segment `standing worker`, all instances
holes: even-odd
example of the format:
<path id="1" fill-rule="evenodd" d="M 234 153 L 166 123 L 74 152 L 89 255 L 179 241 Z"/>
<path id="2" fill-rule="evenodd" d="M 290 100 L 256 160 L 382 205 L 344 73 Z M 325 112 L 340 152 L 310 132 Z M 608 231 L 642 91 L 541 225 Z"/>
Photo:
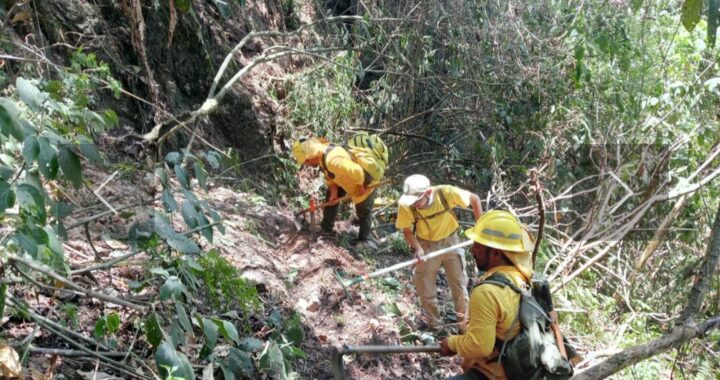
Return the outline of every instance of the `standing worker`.
<path id="1" fill-rule="evenodd" d="M 466 315 L 468 299 L 467 288 L 468 279 L 465 269 L 464 249 L 427 260 L 423 260 L 424 254 L 461 243 L 456 233 L 459 223 L 452 210 L 456 205 L 466 208 L 471 205 L 475 220 L 481 218 L 482 210 L 480 198 L 475 194 L 451 185 L 431 186 L 429 178 L 415 173 L 405 180 L 403 195 L 398 201 L 399 205 L 396 228 L 403 231 L 404 238 L 414 254 L 420 261 L 414 269 L 413 280 L 422 308 L 426 315 L 428 327 L 436 331 L 442 330 L 443 326 L 437 304 L 436 278 L 440 267 L 444 266 L 453 299 L 458 323 L 461 328 Z"/>
<path id="2" fill-rule="evenodd" d="M 490 283 L 482 283 L 473 290 L 469 305 L 469 319 L 466 331 L 463 335 L 452 335 L 440 342 L 441 354 L 447 356 L 458 354 L 463 358 L 462 367 L 464 374 L 452 377 L 446 380 L 480 380 L 493 379 L 502 380 L 507 378 L 505 370 L 498 359 L 499 349 L 504 341 L 509 341 L 520 333 L 520 324 L 516 322 L 519 311 L 520 295 L 508 286 L 500 286 Z M 529 236 L 517 219 L 508 212 L 494 210 L 488 212 L 476 222 L 475 226 L 465 232 L 466 236 L 474 241 L 471 251 L 478 269 L 485 272 L 479 280 L 483 281 L 494 275 L 501 275 L 519 289 L 528 289 L 532 275 L 532 260 L 530 252 L 533 248 Z"/>
<path id="3" fill-rule="evenodd" d="M 376 193 L 374 186 L 379 183 L 383 176 L 388 159 L 387 148 L 377 136 L 365 134 L 357 134 L 350 140 L 346 146 L 340 146 L 329 143 L 326 139 L 318 137 L 297 141 L 293 145 L 293 154 L 299 164 L 314 167 L 320 167 L 324 174 L 325 182 L 327 186 L 326 201 L 332 203 L 349 193 L 359 220 L 359 232 L 357 238 L 352 241 L 352 245 L 358 247 L 376 248 L 375 244 L 370 240 L 371 224 L 371 213 Z M 332 232 L 338 211 L 338 203 L 324 208 L 321 226 L 324 232 Z"/>

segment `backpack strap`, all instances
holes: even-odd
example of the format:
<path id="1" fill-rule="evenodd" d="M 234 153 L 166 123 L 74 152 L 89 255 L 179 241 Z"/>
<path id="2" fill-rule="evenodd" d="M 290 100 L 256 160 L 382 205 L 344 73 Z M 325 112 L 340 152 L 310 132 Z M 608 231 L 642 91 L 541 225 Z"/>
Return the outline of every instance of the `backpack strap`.
<path id="1" fill-rule="evenodd" d="M 366 187 L 370 185 L 373 181 L 373 178 L 362 165 L 359 165 L 357 158 L 356 157 L 352 152 L 349 145 L 347 144 L 346 144 L 342 146 L 350 156 L 353 161 L 357 164 L 363 169 L 363 185 Z M 326 153 L 328 152 L 330 151 L 326 151 Z M 323 160 L 325 159 L 324 157 Z"/>
<path id="2" fill-rule="evenodd" d="M 331 179 L 335 179 L 335 174 L 331 172 L 328 170 L 326 160 L 328 155 L 333 149 L 337 147 L 337 146 L 333 144 L 329 144 L 327 148 L 325 149 L 321 162 L 321 168 L 323 172 L 324 173 Z"/>
<path id="3" fill-rule="evenodd" d="M 413 233 L 415 232 L 417 223 L 419 221 L 423 221 L 426 225 L 429 231 L 430 227 L 428 220 L 436 217 L 444 213 L 449 211 L 452 217 L 457 221 L 457 219 L 444 194 L 442 190 L 438 189 L 436 192 L 443 206 L 442 210 L 432 214 L 424 217 L 420 215 L 418 211 L 413 207 L 409 207 L 413 215 L 414 220 L 413 227 Z"/>

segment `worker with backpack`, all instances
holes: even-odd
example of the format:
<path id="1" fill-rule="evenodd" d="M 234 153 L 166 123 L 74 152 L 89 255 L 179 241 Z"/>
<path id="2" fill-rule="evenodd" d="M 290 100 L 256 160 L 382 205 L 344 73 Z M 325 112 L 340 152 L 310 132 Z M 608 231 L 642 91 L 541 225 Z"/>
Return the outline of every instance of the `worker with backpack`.
<path id="1" fill-rule="evenodd" d="M 348 194 L 354 204 L 359 220 L 359 232 L 357 238 L 351 242 L 353 246 L 359 245 L 374 248 L 374 243 L 370 240 L 371 222 L 371 213 L 376 192 L 376 186 L 383 178 L 388 162 L 388 151 L 386 146 L 378 136 L 365 133 L 358 133 L 350 138 L 344 146 L 332 144 L 326 139 L 318 137 L 297 141 L 293 144 L 293 153 L 299 165 L 318 167 L 322 170 L 327 188 L 326 201 L 332 205 L 324 208 L 321 226 L 325 232 L 332 232 L 338 211 L 338 205 L 335 201 Z"/>
<path id="2" fill-rule="evenodd" d="M 429 178 L 416 174 L 408 177 L 404 183 L 403 195 L 398 201 L 396 228 L 403 231 L 404 238 L 416 257 L 421 260 L 414 269 L 413 280 L 429 329 L 442 334 L 444 327 L 438 310 L 436 281 L 440 266 L 444 267 L 451 293 L 453 297 L 458 326 L 462 329 L 466 315 L 468 298 L 467 291 L 468 276 L 465 271 L 465 251 L 461 248 L 451 253 L 425 260 L 422 255 L 461 243 L 457 233 L 459 223 L 453 212 L 454 206 L 465 207 L 472 206 L 474 216 L 476 220 L 482 215 L 481 199 L 475 194 L 451 185 L 431 186 Z"/>
<path id="3" fill-rule="evenodd" d="M 551 319 L 552 302 L 547 283 L 533 275 L 531 252 L 533 248 L 532 239 L 522 224 L 508 211 L 493 210 L 488 212 L 476 222 L 475 226 L 464 233 L 474 242 L 471 251 L 479 270 L 485 272 L 471 294 L 468 327 L 463 335 L 453 335 L 440 342 L 441 354 L 448 356 L 457 354 L 464 358 L 461 365 L 464 373 L 445 380 L 526 379 L 532 380 L 549 379 L 568 379 L 573 373 L 570 361 L 575 355 L 574 350 L 559 337 L 553 334 L 551 325 L 556 322 Z"/>

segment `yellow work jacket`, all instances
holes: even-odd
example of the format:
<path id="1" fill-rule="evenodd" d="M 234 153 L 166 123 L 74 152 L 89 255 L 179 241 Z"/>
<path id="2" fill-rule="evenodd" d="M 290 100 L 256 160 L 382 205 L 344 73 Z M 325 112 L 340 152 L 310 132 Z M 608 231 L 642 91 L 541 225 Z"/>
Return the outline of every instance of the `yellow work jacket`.
<path id="1" fill-rule="evenodd" d="M 375 189 L 368 190 L 361 194 L 363 182 L 365 178 L 365 172 L 363 168 L 353 160 L 351 154 L 341 147 L 335 147 L 325 152 L 324 161 L 325 168 L 321 166 L 324 172 L 326 184 L 330 185 L 334 184 L 342 188 L 346 193 L 350 195 L 353 203 L 358 204 L 364 201 Z M 330 177 L 327 171 L 333 174 L 333 178 Z M 374 184 L 378 181 L 369 184 L 369 186 Z"/>
<path id="2" fill-rule="evenodd" d="M 432 191 L 432 203 L 427 207 L 423 209 L 415 209 L 421 218 L 436 215 L 432 218 L 416 221 L 410 206 L 399 205 L 396 227 L 399 231 L 416 225 L 415 236 L 421 239 L 431 241 L 438 241 L 446 238 L 458 228 L 459 224 L 452 212 L 452 208 L 458 206 L 466 208 L 470 203 L 471 193 L 467 191 L 451 185 L 440 185 L 431 187 Z M 444 206 L 437 192 L 442 192 L 448 205 L 448 212 L 443 212 Z"/>
<path id="3" fill-rule="evenodd" d="M 474 367 L 490 379 L 504 380 L 506 376 L 504 369 L 497 360 L 499 353 L 495 346 L 496 338 L 504 341 L 513 338 L 520 333 L 520 322 L 515 320 L 519 311 L 520 295 L 509 287 L 502 287 L 492 284 L 481 284 L 472 291 L 469 301 L 468 324 L 465 334 L 448 336 L 448 347 L 463 358 L 461 366 L 464 372 Z M 496 273 L 501 273 L 520 288 L 526 287 L 525 278 L 515 266 L 500 266 L 491 269 L 480 278 L 481 281 Z"/>

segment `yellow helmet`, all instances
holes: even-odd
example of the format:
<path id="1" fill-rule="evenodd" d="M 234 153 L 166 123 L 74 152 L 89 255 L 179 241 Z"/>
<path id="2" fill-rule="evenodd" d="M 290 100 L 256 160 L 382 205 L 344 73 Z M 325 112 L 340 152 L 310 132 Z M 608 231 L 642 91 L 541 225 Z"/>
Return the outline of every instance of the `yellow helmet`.
<path id="1" fill-rule="evenodd" d="M 524 232 L 521 224 L 513 215 L 506 211 L 496 210 L 491 210 L 483 215 L 476 223 L 475 226 L 465 231 L 465 235 L 469 238 L 478 243 L 486 246 L 509 252 L 527 252 L 529 249 Z"/>
<path id="2" fill-rule="evenodd" d="M 483 215 L 476 223 L 475 226 L 465 231 L 465 235 L 477 243 L 503 251 L 503 253 L 521 272 L 526 278 L 531 279 L 533 270 L 532 259 L 530 253 L 534 247 L 533 240 L 526 228 L 509 212 L 500 210 L 491 210 Z"/>
<path id="3" fill-rule="evenodd" d="M 322 155 L 327 147 L 328 143 L 327 139 L 316 137 L 318 138 L 303 139 L 295 141 L 292 147 L 293 154 L 299 165 L 302 165 L 305 161 Z"/>

